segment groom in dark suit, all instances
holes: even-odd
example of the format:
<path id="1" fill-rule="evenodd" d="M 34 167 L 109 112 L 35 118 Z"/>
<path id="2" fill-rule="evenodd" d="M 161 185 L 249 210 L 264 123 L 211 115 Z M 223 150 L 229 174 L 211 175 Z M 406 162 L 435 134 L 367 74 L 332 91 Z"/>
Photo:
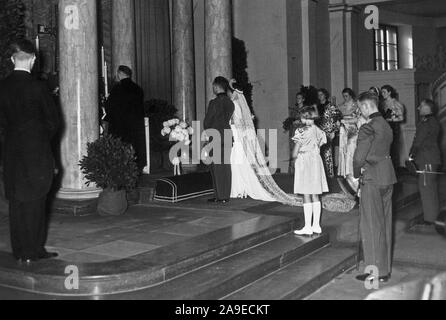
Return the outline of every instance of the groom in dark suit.
<path id="1" fill-rule="evenodd" d="M 19 261 L 27 263 L 43 259 L 48 259 L 56 257 L 58 253 L 50 253 L 45 250 L 46 234 L 46 200 L 54 178 L 55 166 L 51 145 L 51 138 L 57 133 L 60 123 L 58 111 L 49 90 L 44 83 L 33 79 L 31 73 L 36 57 L 33 43 L 26 40 L 20 40 L 12 45 L 12 61 L 15 66 L 14 72 L 7 78 L 0 82 L 0 125 L 5 134 L 4 151 L 3 155 L 5 192 L 9 203 L 11 243 L 14 257 Z"/>
<path id="2" fill-rule="evenodd" d="M 207 130 L 213 129 L 219 133 L 221 141 L 221 145 L 214 147 L 221 147 L 221 157 L 215 158 L 211 166 L 211 171 L 215 193 L 215 197 L 208 202 L 225 203 L 229 202 L 231 193 L 232 175 L 230 161 L 230 157 L 232 150 L 232 133 L 230 123 L 232 117 L 234 113 L 235 107 L 228 95 L 230 87 L 229 81 L 223 77 L 217 77 L 214 81 L 213 88 L 216 98 L 210 102 L 204 122 L 204 129 Z M 210 143 L 216 137 L 211 137 Z M 210 156 L 214 156 L 215 150 Z"/>

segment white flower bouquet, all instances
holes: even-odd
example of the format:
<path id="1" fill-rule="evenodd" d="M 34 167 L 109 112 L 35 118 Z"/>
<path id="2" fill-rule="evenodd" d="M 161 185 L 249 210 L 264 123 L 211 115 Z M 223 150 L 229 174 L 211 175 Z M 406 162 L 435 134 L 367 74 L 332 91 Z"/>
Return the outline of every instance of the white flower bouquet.
<path id="1" fill-rule="evenodd" d="M 173 119 L 163 123 L 164 128 L 162 129 L 161 133 L 163 137 L 169 136 L 169 140 L 172 141 L 184 142 L 187 146 L 191 144 L 191 137 L 194 132 L 193 128 L 186 122 L 178 119 Z"/>

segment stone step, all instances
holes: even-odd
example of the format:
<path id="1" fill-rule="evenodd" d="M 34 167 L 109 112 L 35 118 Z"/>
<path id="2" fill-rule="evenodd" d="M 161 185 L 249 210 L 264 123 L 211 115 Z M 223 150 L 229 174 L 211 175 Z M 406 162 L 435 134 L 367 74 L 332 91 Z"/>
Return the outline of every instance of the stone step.
<path id="1" fill-rule="evenodd" d="M 353 248 L 335 248 L 330 246 L 317 251 L 245 287 L 225 297 L 224 300 L 294 300 L 303 299 L 313 293 L 336 277 L 355 265 L 357 256 L 357 251 Z"/>
<path id="2" fill-rule="evenodd" d="M 297 237 L 290 233 L 216 262 L 157 286 L 142 290 L 124 294 L 102 297 L 106 299 L 119 299 L 134 300 L 138 299 L 151 300 L 217 300 L 275 271 L 320 249 L 329 245 L 329 240 L 327 235 L 311 238 Z"/>
<path id="3" fill-rule="evenodd" d="M 179 243 L 164 247 L 133 257 L 117 261 L 99 263 L 73 264 L 68 261 L 44 261 L 28 266 L 20 266 L 7 253 L 0 253 L 0 283 L 5 286 L 37 293 L 53 295 L 84 296 L 90 296 L 105 295 L 138 290 L 144 288 L 157 285 L 207 265 L 284 235 L 294 230 L 299 223 L 299 218 L 261 216 L 256 218 L 229 226 Z M 79 289 L 74 292 L 65 289 L 66 266 L 75 265 L 79 269 L 80 283 Z"/>

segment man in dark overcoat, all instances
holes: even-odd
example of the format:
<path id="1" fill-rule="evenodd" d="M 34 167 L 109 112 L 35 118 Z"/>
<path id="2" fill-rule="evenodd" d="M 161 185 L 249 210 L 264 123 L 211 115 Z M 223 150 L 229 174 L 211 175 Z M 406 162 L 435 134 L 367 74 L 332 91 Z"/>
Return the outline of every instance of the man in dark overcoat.
<path id="1" fill-rule="evenodd" d="M 51 145 L 51 139 L 57 132 L 60 125 L 60 121 L 54 100 L 45 84 L 32 78 L 31 73 L 36 57 L 33 43 L 24 39 L 12 44 L 12 61 L 15 65 L 15 69 L 12 74 L 0 83 L 0 124 L 4 131 L 5 137 L 3 158 L 5 191 L 9 204 L 11 244 L 14 257 L 20 261 L 30 263 L 37 260 L 56 257 L 57 253 L 49 253 L 45 250 L 46 234 L 46 206 L 47 196 L 52 185 L 55 171 L 55 165 Z"/>
<path id="2" fill-rule="evenodd" d="M 144 93 L 141 87 L 132 81 L 132 70 L 126 66 L 120 66 L 117 71 L 117 78 L 119 81 L 113 88 L 105 105 L 106 115 L 104 120 L 107 124 L 107 133 L 133 146 L 137 160 L 138 167 L 141 173 L 147 163 L 146 154 L 144 112 Z"/>
<path id="3" fill-rule="evenodd" d="M 232 173 L 230 160 L 232 149 L 232 133 L 230 123 L 234 113 L 235 107 L 228 94 L 230 87 L 229 81 L 223 77 L 218 77 L 214 80 L 213 87 L 216 98 L 210 102 L 204 122 L 204 129 L 208 130 L 212 129 L 218 132 L 221 144 L 213 147 L 220 147 L 219 152 L 213 151 L 214 162 L 210 165 L 215 193 L 215 198 L 209 200 L 210 202 L 225 203 L 229 202 L 231 194 L 232 180 Z M 215 137 L 210 138 L 215 140 Z"/>
<path id="4" fill-rule="evenodd" d="M 439 145 L 441 126 L 435 115 L 436 106 L 432 100 L 423 100 L 419 107 L 420 121 L 417 127 L 416 134 L 410 154 L 410 158 L 414 160 L 419 170 L 429 172 L 424 174 L 419 174 L 419 189 L 423 206 L 424 220 L 424 224 L 429 225 L 433 225 L 436 221 L 440 213 L 440 207 L 438 189 L 438 175 L 434 173 L 440 171 L 441 167 L 441 153 Z"/>
<path id="5" fill-rule="evenodd" d="M 390 154 L 391 147 L 393 140 L 393 135 L 391 127 L 378 110 L 379 102 L 377 96 L 368 92 L 359 96 L 359 107 L 364 118 L 369 122 L 362 126 L 359 133 L 356 151 L 354 155 L 354 172 L 355 178 L 361 178 L 360 205 L 360 230 L 364 254 L 364 259 L 367 270 L 375 270 L 375 274 L 369 273 L 358 276 L 358 280 L 371 282 L 375 281 L 386 282 L 390 279 L 392 264 L 392 200 L 394 184 L 398 183 Z"/>

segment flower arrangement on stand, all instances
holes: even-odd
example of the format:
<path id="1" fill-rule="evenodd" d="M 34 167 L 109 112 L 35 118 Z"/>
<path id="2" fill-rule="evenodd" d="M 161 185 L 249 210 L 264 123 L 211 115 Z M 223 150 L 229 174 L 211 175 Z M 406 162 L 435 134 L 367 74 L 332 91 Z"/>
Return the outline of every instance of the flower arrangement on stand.
<path id="1" fill-rule="evenodd" d="M 178 142 L 184 143 L 184 146 L 190 147 L 192 142 L 191 137 L 194 133 L 193 128 L 185 121 L 181 121 L 178 119 L 172 119 L 163 123 L 163 128 L 160 134 L 164 137 L 169 136 L 169 141 Z M 183 171 L 189 165 L 190 161 L 190 154 L 184 152 L 178 155 L 174 158 L 170 160 L 174 166 L 174 175 L 181 175 L 181 167 L 183 167 Z"/>
<path id="2" fill-rule="evenodd" d="M 188 123 L 184 121 L 180 121 L 179 119 L 173 119 L 163 123 L 164 128 L 161 133 L 163 137 L 169 135 L 170 141 L 184 142 L 188 147 L 191 143 L 190 137 L 193 133 L 193 129 Z"/>

